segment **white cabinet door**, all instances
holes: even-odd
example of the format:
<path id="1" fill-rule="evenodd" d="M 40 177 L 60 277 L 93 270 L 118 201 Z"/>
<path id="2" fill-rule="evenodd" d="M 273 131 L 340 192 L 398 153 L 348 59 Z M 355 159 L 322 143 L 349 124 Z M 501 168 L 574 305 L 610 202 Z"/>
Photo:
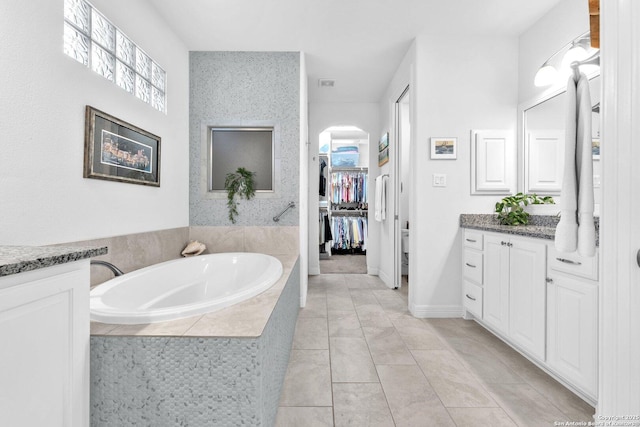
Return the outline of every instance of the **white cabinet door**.
<path id="1" fill-rule="evenodd" d="M 89 424 L 89 263 L 85 260 L 0 278 L 0 425 L 38 427 L 42 426 L 63 427 L 83 427 Z"/>
<path id="2" fill-rule="evenodd" d="M 485 243 L 483 310 L 483 321 L 488 325 L 498 331 L 506 334 L 508 332 L 509 316 L 509 247 L 505 244 L 509 241 L 505 236 L 485 234 L 484 245 Z"/>
<path id="3" fill-rule="evenodd" d="M 516 170 L 515 144 L 512 130 L 474 130 L 472 134 L 472 173 L 471 194 L 510 194 L 515 192 Z"/>
<path id="4" fill-rule="evenodd" d="M 546 245 L 535 241 L 515 238 L 511 237 L 509 241 L 510 256 L 509 271 L 509 337 L 519 346 L 541 361 L 545 361 L 546 291 Z"/>
<path id="5" fill-rule="evenodd" d="M 535 130 L 528 133 L 525 142 L 525 191 L 529 193 L 559 194 L 561 190 L 563 172 L 564 168 L 564 130 Z"/>
<path id="6" fill-rule="evenodd" d="M 550 276 L 551 281 L 548 285 L 548 364 L 556 372 L 595 400 L 597 395 L 597 307 L 597 283 L 585 280 L 580 280 L 560 274 L 554 274 Z"/>

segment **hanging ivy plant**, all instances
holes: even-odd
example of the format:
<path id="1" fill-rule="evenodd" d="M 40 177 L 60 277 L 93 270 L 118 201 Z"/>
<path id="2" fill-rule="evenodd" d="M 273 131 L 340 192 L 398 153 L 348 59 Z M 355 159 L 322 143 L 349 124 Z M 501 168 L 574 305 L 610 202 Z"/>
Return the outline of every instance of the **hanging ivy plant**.
<path id="1" fill-rule="evenodd" d="M 499 222 L 503 225 L 528 225 L 530 214 L 524 210 L 524 206 L 531 204 L 555 204 L 555 202 L 551 196 L 539 196 L 536 194 L 529 194 L 517 193 L 516 195 L 504 197 L 501 201 L 496 203 L 495 207 L 495 211 L 498 215 Z"/>
<path id="2" fill-rule="evenodd" d="M 226 175 L 224 187 L 227 192 L 227 205 L 229 212 L 229 219 L 232 223 L 236 224 L 236 217 L 238 214 L 236 196 L 249 200 L 255 195 L 255 185 L 254 180 L 255 172 L 250 171 L 240 166 L 234 173 L 229 173 Z"/>

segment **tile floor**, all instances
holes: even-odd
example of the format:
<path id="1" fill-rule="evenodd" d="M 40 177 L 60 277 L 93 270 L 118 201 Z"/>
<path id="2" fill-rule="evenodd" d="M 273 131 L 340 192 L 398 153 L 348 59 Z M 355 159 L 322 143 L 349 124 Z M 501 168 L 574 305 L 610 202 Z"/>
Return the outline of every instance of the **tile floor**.
<path id="1" fill-rule="evenodd" d="M 377 277 L 360 274 L 327 274 L 309 277 L 308 306 L 300 311 L 276 423 L 278 427 L 347 426 L 491 426 L 553 426 L 555 421 L 592 421 L 595 410 L 475 322 L 458 319 L 416 319 L 408 313 L 406 288 L 396 291 L 388 289 Z"/>

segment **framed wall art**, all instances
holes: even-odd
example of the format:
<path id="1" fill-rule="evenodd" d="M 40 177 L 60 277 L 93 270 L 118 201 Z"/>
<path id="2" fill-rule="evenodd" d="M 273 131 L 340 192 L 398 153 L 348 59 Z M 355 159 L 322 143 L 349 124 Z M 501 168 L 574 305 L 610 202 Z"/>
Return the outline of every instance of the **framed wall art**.
<path id="1" fill-rule="evenodd" d="M 387 131 L 381 138 L 379 144 L 378 166 L 381 166 L 385 164 L 389 161 L 389 134 Z"/>
<path id="2" fill-rule="evenodd" d="M 84 177 L 160 187 L 160 158 L 161 138 L 115 117 L 87 105 L 85 119 Z"/>
<path id="3" fill-rule="evenodd" d="M 457 159 L 457 138 L 447 137 L 431 137 L 431 159 Z"/>

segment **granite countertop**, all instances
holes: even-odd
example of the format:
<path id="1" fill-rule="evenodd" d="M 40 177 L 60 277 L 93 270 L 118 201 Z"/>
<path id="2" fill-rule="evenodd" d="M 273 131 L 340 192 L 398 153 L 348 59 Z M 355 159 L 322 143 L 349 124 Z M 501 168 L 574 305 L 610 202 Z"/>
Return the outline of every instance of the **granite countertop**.
<path id="1" fill-rule="evenodd" d="M 108 249 L 105 247 L 76 247 L 54 246 L 41 247 L 19 246 L 0 246 L 0 277 L 57 265 L 106 254 Z"/>
<path id="2" fill-rule="evenodd" d="M 512 226 L 500 224 L 496 214 L 460 214 L 460 227 L 503 233 L 545 239 L 550 240 L 554 240 L 555 236 L 555 230 L 559 220 L 559 216 L 541 215 L 531 215 L 529 225 Z M 596 246 L 599 246 L 599 217 L 594 218 L 596 230 Z"/>

